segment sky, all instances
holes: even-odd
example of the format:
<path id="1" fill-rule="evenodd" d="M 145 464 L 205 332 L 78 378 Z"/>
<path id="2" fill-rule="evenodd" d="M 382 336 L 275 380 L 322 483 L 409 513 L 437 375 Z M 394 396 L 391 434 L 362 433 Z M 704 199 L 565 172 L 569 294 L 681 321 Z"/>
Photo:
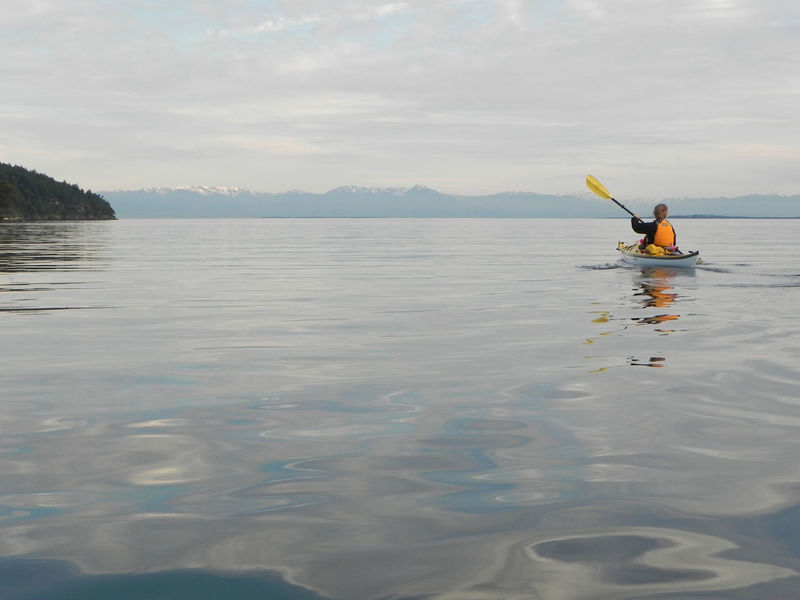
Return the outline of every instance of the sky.
<path id="1" fill-rule="evenodd" d="M 585 193 L 585 176 L 591 172 L 618 198 L 646 199 L 800 193 L 800 3 L 795 0 L 189 0 L 0 0 L 0 162 L 21 165 L 94 191 L 196 185 L 243 187 L 261 192 L 324 191 L 343 185 L 409 187 L 419 183 L 447 193 L 471 194 L 516 191 L 564 194 Z"/>

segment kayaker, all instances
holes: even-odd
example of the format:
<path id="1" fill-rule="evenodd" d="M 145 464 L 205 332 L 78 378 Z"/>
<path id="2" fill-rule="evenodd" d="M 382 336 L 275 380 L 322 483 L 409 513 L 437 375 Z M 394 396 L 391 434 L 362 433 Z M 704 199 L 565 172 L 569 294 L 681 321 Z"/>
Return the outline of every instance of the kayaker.
<path id="1" fill-rule="evenodd" d="M 643 221 L 638 214 L 634 214 L 631 220 L 632 229 L 637 233 L 645 235 L 643 250 L 651 246 L 659 247 L 670 252 L 679 252 L 676 243 L 676 234 L 674 229 L 667 219 L 668 213 L 668 208 L 665 204 L 661 203 L 655 206 L 653 213 L 655 220 L 649 223 Z"/>

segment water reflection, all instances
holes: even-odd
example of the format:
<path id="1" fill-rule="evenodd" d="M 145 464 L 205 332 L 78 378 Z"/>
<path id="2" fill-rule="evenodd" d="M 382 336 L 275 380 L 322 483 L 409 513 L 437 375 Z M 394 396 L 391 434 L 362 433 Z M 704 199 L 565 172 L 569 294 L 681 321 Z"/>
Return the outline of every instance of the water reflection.
<path id="1" fill-rule="evenodd" d="M 708 535 L 663 528 L 633 527 L 581 534 L 574 534 L 543 540 L 526 547 L 533 564 L 547 574 L 547 586 L 556 598 L 556 590 L 571 590 L 562 597 L 574 599 L 618 598 L 640 598 L 663 594 L 696 594 L 741 588 L 796 575 L 794 570 L 772 565 L 735 559 L 725 555 L 736 549 L 736 545 L 724 539 Z"/>
<path id="2" fill-rule="evenodd" d="M 220 573 L 197 569 L 171 570 L 153 573 L 114 575 L 85 575 L 68 562 L 55 560 L 13 559 L 0 559 L 0 597 L 30 600 L 45 598 L 49 600 L 92 599 L 116 598 L 121 599 L 169 598 L 173 599 L 216 600 L 223 598 L 269 598 L 277 600 L 322 600 L 321 596 L 303 588 L 286 583 L 278 574 L 260 571 L 252 573 Z"/>
<path id="3" fill-rule="evenodd" d="M 628 364 L 631 366 L 662 367 L 666 365 L 665 364 L 666 358 L 659 356 L 652 356 L 646 360 L 642 360 L 632 356 L 628 360 Z"/>
<path id="4" fill-rule="evenodd" d="M 676 269 L 654 267 L 643 269 L 641 273 L 641 279 L 638 280 L 634 295 L 644 309 L 656 308 L 663 309 L 671 307 L 678 299 L 678 295 L 674 290 L 674 280 L 676 276 Z M 639 324 L 654 325 L 660 325 L 667 322 L 674 321 L 680 318 L 678 314 L 658 312 L 658 314 L 641 317 L 633 319 Z M 673 329 L 659 328 L 655 330 L 662 334 L 673 333 Z"/>
<path id="5" fill-rule="evenodd" d="M 621 305 L 613 308 L 603 307 L 590 313 L 592 326 L 603 327 L 585 340 L 585 344 L 595 344 L 607 338 L 622 337 L 630 339 L 639 339 L 629 328 L 631 322 L 637 326 L 650 326 L 647 330 L 661 336 L 677 333 L 675 325 L 681 315 L 676 310 L 677 304 L 685 299 L 684 294 L 676 291 L 676 278 L 684 276 L 692 277 L 695 273 L 677 269 L 655 267 L 641 268 L 622 271 L 633 274 L 633 294 L 623 296 Z M 646 349 L 636 354 L 625 353 L 624 365 L 661 368 L 667 365 L 667 356 L 651 338 L 647 336 Z M 614 366 L 621 366 L 620 362 L 594 369 L 589 372 L 603 372 Z M 591 360 L 610 358 L 605 354 L 594 354 L 585 357 Z"/>
<path id="6" fill-rule="evenodd" d="M 0 223 L 0 284 L 0 313 L 27 315 L 48 314 L 58 311 L 104 308 L 96 304 L 96 298 L 86 277 L 87 272 L 107 269 L 108 250 L 113 224 L 109 222 L 33 222 L 29 223 Z"/>
<path id="7" fill-rule="evenodd" d="M 87 268 L 87 262 L 99 260 L 107 240 L 105 236 L 110 230 L 107 222 L 33 222 L 29 223 L 0 223 L 0 273 L 47 271 L 58 271 Z"/>

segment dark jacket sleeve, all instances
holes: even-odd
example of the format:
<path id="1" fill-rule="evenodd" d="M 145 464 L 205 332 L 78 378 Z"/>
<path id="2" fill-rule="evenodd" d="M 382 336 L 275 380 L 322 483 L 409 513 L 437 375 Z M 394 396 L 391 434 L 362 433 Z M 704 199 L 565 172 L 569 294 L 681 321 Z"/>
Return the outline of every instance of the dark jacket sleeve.
<path id="1" fill-rule="evenodd" d="M 631 225 L 634 232 L 646 235 L 648 242 L 652 243 L 656 231 L 657 223 L 654 221 L 650 223 L 646 223 L 640 219 L 632 216 L 631 221 Z"/>

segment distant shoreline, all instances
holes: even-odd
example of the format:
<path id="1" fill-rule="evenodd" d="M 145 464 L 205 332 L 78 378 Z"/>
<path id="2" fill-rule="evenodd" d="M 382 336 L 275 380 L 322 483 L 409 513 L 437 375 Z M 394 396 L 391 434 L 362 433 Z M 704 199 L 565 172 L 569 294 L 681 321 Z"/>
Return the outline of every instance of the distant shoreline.
<path id="1" fill-rule="evenodd" d="M 262 194 L 238 190 L 234 193 L 227 189 L 220 191 L 213 188 L 193 189 L 165 189 L 104 192 L 104 197 L 113 205 L 117 218 L 398 218 L 627 218 L 610 203 L 585 195 L 546 195 L 522 192 L 477 196 L 459 196 L 444 194 L 423 186 L 406 189 L 386 188 L 361 188 L 350 186 L 335 189 L 323 194 L 296 192 L 280 194 Z M 667 200 L 674 218 L 692 219 L 765 218 L 800 218 L 800 195 L 790 197 L 750 196 L 731 199 L 683 199 Z M 645 216 L 653 209 L 649 206 L 636 207 L 629 201 L 629 208 Z"/>
<path id="2" fill-rule="evenodd" d="M 709 215 L 700 214 L 696 215 L 673 215 L 669 218 L 679 219 L 742 219 L 773 220 L 796 219 L 800 219 L 800 216 L 791 217 L 775 216 L 739 216 L 717 215 Z"/>

